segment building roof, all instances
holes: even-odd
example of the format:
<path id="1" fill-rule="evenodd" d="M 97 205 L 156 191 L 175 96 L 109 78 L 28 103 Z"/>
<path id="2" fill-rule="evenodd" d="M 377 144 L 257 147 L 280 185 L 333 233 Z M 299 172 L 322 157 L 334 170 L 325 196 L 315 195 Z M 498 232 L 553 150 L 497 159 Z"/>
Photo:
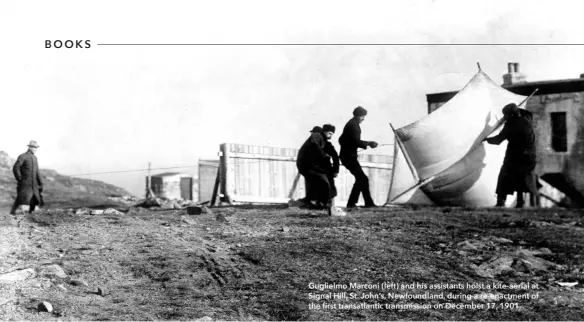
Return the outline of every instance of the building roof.
<path id="1" fill-rule="evenodd" d="M 177 172 L 167 172 L 163 173 L 151 175 L 153 177 L 163 177 L 174 176 L 181 175 L 187 177 L 193 177 L 193 175 L 185 173 Z"/>
<path id="2" fill-rule="evenodd" d="M 536 95 L 541 95 L 561 93 L 584 92 L 584 78 L 578 78 L 574 79 L 552 80 L 548 81 L 524 82 L 508 85 L 503 85 L 502 87 L 516 94 L 529 96 L 537 87 L 538 91 Z M 436 103 L 445 102 L 451 99 L 459 91 L 450 91 L 448 92 L 443 92 L 427 94 L 427 103 Z"/>

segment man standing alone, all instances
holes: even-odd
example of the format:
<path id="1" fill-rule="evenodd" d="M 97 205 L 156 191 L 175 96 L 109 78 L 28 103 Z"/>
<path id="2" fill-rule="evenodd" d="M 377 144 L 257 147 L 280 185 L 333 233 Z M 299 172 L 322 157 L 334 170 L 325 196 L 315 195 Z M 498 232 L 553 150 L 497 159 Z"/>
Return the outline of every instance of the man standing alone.
<path id="1" fill-rule="evenodd" d="M 14 216 L 17 209 L 21 206 L 29 206 L 29 210 L 32 214 L 36 206 L 41 204 L 41 198 L 40 194 L 43 189 L 43 184 L 38 166 L 38 162 L 35 153 L 39 146 L 36 141 L 31 141 L 28 146 L 28 151 L 20 155 L 13 167 L 13 173 L 17 182 L 17 197 L 10 213 Z"/>
<path id="2" fill-rule="evenodd" d="M 348 169 L 355 178 L 355 182 L 351 191 L 347 205 L 347 209 L 355 208 L 362 191 L 365 204 L 365 208 L 371 208 L 376 206 L 371 196 L 368 178 L 364 172 L 358 160 L 357 148 L 367 149 L 367 147 L 375 148 L 379 145 L 373 141 L 362 141 L 360 124 L 365 118 L 367 111 L 359 105 L 353 112 L 353 118 L 347 122 L 339 139 L 340 147 L 340 159 L 344 167 Z"/>
<path id="3" fill-rule="evenodd" d="M 508 139 L 508 143 L 502 167 L 501 167 L 496 188 L 497 200 L 496 206 L 501 207 L 505 205 L 507 195 L 517 192 L 517 208 L 522 208 L 524 204 L 523 192 L 530 192 L 535 199 L 538 196 L 536 178 L 534 172 L 536 161 L 535 134 L 531 120 L 532 114 L 528 111 L 520 109 L 516 104 L 512 103 L 505 106 L 502 110 L 505 120 L 505 125 L 499 134 L 493 137 L 485 139 L 486 143 L 497 145 Z"/>

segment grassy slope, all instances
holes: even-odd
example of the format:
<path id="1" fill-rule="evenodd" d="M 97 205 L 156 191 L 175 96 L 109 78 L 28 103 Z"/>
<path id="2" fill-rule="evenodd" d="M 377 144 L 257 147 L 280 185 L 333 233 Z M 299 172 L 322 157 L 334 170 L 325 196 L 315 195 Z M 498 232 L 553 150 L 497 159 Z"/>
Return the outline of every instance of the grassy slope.
<path id="1" fill-rule="evenodd" d="M 80 178 L 71 177 L 59 174 L 53 170 L 40 169 L 44 182 L 44 188 L 43 197 L 47 207 L 56 208 L 61 207 L 61 208 L 105 205 L 109 204 L 114 205 L 119 205 L 116 203 L 112 203 L 107 197 L 130 195 L 126 190 L 104 182 Z M 10 208 L 16 195 L 16 182 L 10 169 L 5 167 L 0 169 L 0 209 Z"/>
<path id="2" fill-rule="evenodd" d="M 47 287 L 20 287 L 20 305 L 7 305 L 9 314 L 0 317 L 39 320 L 51 318 L 91 320 L 150 320 L 157 319 L 190 320 L 204 316 L 229 320 L 479 320 L 577 320 L 584 316 L 583 304 L 570 306 L 565 297 L 581 301 L 584 281 L 584 233 L 581 227 L 531 226 L 530 222 L 540 220 L 558 223 L 582 222 L 582 212 L 553 210 L 529 211 L 438 208 L 364 211 L 342 218 L 332 218 L 302 210 L 245 208 L 222 208 L 214 211 L 225 215 L 230 222 L 217 221 L 215 215 L 182 216 L 180 212 L 135 212 L 122 216 L 97 216 L 64 214 L 30 215 L 21 229 L 32 231 L 21 251 L 12 254 L 10 265 L 21 267 L 37 266 L 42 262 L 60 264 L 72 278 L 84 278 L 90 287 L 72 286 L 59 279 L 40 279 Z M 491 283 L 496 281 L 507 283 L 532 282 L 542 285 L 541 301 L 520 301 L 520 310 L 308 310 L 309 283 L 380 283 L 384 282 L 421 283 Z M 561 269 L 535 273 L 515 274 L 486 278 L 478 276 L 469 266 L 517 249 L 521 243 L 524 248 L 548 247 L 553 253 L 547 259 L 561 265 Z M 442 252 L 444 245 L 452 245 L 465 240 L 477 240 L 487 235 L 513 239 L 513 244 L 494 249 L 466 252 Z M 38 313 L 32 307 L 40 300 L 50 300 L 56 308 L 56 314 Z M 573 291 L 560 290 L 554 280 L 580 281 L 580 285 Z M 99 285 L 112 291 L 110 295 L 102 297 L 93 293 Z M 70 291 L 64 292 L 54 286 L 62 282 Z M 13 285 L 3 292 L 16 292 Z M 364 300 L 372 304 L 380 300 Z M 423 304 L 426 300 L 410 300 Z M 18 306 L 26 308 L 19 314 Z"/>

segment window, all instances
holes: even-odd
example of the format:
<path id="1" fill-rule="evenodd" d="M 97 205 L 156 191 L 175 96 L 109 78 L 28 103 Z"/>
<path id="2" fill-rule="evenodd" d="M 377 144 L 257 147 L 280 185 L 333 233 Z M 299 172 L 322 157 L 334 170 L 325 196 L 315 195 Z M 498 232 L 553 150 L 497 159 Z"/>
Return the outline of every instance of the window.
<path id="1" fill-rule="evenodd" d="M 567 152 L 567 135 L 566 116 L 566 112 L 552 112 L 551 115 L 551 144 L 554 151 L 559 152 Z"/>

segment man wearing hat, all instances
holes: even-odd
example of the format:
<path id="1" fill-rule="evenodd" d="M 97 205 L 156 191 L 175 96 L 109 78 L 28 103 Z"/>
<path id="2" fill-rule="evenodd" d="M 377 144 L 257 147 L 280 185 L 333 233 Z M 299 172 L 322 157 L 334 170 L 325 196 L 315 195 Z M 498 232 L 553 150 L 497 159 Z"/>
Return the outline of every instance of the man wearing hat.
<path id="1" fill-rule="evenodd" d="M 338 195 L 334 180 L 338 175 L 340 169 L 340 165 L 339 156 L 335 148 L 331 142 L 332 137 L 336 129 L 334 125 L 326 124 L 322 127 L 324 136 L 326 140 L 324 150 L 326 154 L 330 156 L 330 158 L 325 160 L 323 167 L 327 175 L 328 180 L 330 185 L 329 196 L 329 201 L 327 205 L 330 214 L 339 215 L 339 210 L 335 206 L 334 198 Z"/>
<path id="2" fill-rule="evenodd" d="M 508 142 L 503 164 L 500 171 L 496 190 L 497 198 L 497 206 L 501 207 L 505 205 L 507 195 L 517 192 L 517 208 L 523 207 L 524 203 L 523 192 L 531 193 L 537 199 L 537 181 L 534 172 L 536 161 L 535 134 L 532 123 L 532 115 L 528 110 L 520 109 L 514 102 L 505 106 L 502 110 L 504 116 L 505 124 L 503 128 L 499 134 L 493 137 L 485 139 L 489 144 L 498 145 L 506 139 Z"/>
<path id="3" fill-rule="evenodd" d="M 330 184 L 325 167 L 327 161 L 330 165 L 330 157 L 325 151 L 326 139 L 322 127 L 316 126 L 310 131 L 311 135 L 304 143 L 299 150 L 296 163 L 299 172 L 305 179 L 307 191 L 306 196 L 304 200 L 305 206 L 311 206 L 310 201 L 314 200 L 320 208 L 324 207 L 327 203 L 329 199 L 330 189 Z"/>
<path id="4" fill-rule="evenodd" d="M 20 155 L 13 167 L 13 173 L 17 182 L 17 197 L 10 213 L 14 215 L 19 207 L 24 206 L 29 206 L 29 210 L 32 214 L 36 206 L 41 204 L 41 193 L 43 189 L 43 182 L 39 171 L 37 158 L 36 158 L 35 153 L 39 146 L 36 141 L 30 141 L 28 147 L 28 151 Z"/>
<path id="5" fill-rule="evenodd" d="M 367 111 L 363 107 L 359 106 L 353 110 L 353 118 L 347 122 L 339 139 L 340 147 L 340 159 L 342 163 L 351 173 L 355 178 L 355 182 L 351 191 L 347 205 L 349 209 L 356 207 L 359 197 L 362 191 L 366 208 L 376 207 L 370 193 L 368 177 L 364 172 L 358 160 L 357 148 L 367 149 L 367 147 L 375 148 L 379 145 L 373 141 L 365 141 L 361 140 L 361 131 L 360 124 L 365 118 Z"/>

